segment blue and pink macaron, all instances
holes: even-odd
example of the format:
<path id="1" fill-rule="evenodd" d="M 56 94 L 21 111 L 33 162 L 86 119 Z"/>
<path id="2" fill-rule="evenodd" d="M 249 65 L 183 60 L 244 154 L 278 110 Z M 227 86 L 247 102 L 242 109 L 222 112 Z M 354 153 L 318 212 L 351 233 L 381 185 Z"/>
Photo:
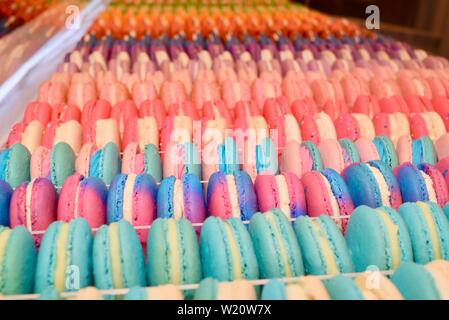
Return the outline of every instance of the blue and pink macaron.
<path id="1" fill-rule="evenodd" d="M 373 208 L 384 206 L 389 206 L 396 209 L 402 204 L 402 198 L 399 184 L 390 167 L 382 161 L 370 161 L 366 163 L 360 163 L 354 164 L 345 169 L 342 174 L 348 187 L 353 202 L 355 206 L 366 205 Z"/>

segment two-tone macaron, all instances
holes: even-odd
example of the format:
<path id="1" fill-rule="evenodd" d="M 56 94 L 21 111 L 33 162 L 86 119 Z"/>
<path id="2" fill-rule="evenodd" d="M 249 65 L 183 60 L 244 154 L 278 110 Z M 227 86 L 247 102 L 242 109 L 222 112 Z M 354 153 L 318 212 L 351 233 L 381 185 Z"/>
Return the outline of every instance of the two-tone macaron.
<path id="1" fill-rule="evenodd" d="M 156 212 L 157 208 L 156 200 L 157 196 L 157 187 L 153 177 L 147 174 L 117 174 L 113 180 L 110 186 L 107 198 L 107 222 L 110 223 L 124 219 L 134 226 L 149 226 L 157 216 Z M 148 235 L 148 230 L 136 230 L 140 240 L 145 245 Z"/>
<path id="2" fill-rule="evenodd" d="M 112 182 L 113 178 L 120 173 L 121 169 L 121 162 L 120 151 L 116 144 L 112 142 L 109 142 L 102 148 L 95 151 L 90 160 L 89 169 L 89 176 L 100 178 L 108 187 Z"/>
<path id="3" fill-rule="evenodd" d="M 210 215 L 216 216 L 224 218 L 235 217 L 245 220 L 249 220 L 256 211 L 257 213 L 257 198 L 253 183 L 249 175 L 243 171 L 236 171 L 231 174 L 227 174 L 224 172 L 220 171 L 213 174 L 210 178 L 207 191 L 207 201 L 208 211 Z"/>
<path id="4" fill-rule="evenodd" d="M 158 184 L 162 179 L 162 167 L 160 155 L 157 146 L 150 144 L 146 144 L 143 150 L 139 152 L 139 148 L 137 143 L 130 143 L 125 149 L 123 153 L 122 164 L 121 172 L 125 174 L 140 174 L 144 173 L 148 174 L 153 177 Z"/>
<path id="5" fill-rule="evenodd" d="M 237 279 L 257 279 L 259 275 L 259 269 L 257 260 L 250 236 L 247 230 L 240 219 L 236 218 L 230 218 L 225 220 L 215 217 L 209 217 L 202 226 L 200 238 L 200 244 L 202 268 L 204 277 L 212 277 L 221 281 L 229 281 Z"/>
<path id="6" fill-rule="evenodd" d="M 61 292 L 72 291 L 76 291 L 92 284 L 92 254 L 93 236 L 88 222 L 81 218 L 71 220 L 70 223 L 59 221 L 54 222 L 49 226 L 42 239 L 37 261 L 35 283 L 35 291 L 39 293 L 44 291 L 47 287 L 53 287 Z"/>

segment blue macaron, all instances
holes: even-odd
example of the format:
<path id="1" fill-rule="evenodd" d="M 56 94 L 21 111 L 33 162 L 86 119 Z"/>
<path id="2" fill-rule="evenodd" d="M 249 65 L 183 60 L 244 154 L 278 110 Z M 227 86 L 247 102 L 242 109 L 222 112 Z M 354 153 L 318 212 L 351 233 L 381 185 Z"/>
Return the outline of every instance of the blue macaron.
<path id="1" fill-rule="evenodd" d="M 108 186 L 112 183 L 113 178 L 120 173 L 121 169 L 121 161 L 120 152 L 117 146 L 113 143 L 109 141 L 103 148 L 96 151 L 90 160 L 89 175 L 102 179 L 104 183 Z"/>
<path id="2" fill-rule="evenodd" d="M 365 300 L 364 296 L 360 290 L 357 286 L 353 279 L 350 278 L 343 275 L 338 275 L 330 279 L 323 280 L 323 283 L 327 290 L 329 295 L 332 300 Z"/>
<path id="3" fill-rule="evenodd" d="M 373 140 L 373 142 L 375 146 L 381 161 L 383 162 L 392 168 L 394 168 L 399 164 L 397 154 L 393 143 L 389 137 L 387 136 L 376 136 Z"/>
<path id="4" fill-rule="evenodd" d="M 200 238 L 201 259 L 203 272 L 204 277 L 211 277 L 223 281 L 229 281 L 237 279 L 257 279 L 259 276 L 259 269 L 255 251 L 252 244 L 250 236 L 247 230 L 240 219 L 234 218 L 230 218 L 225 220 L 215 217 L 209 217 L 202 226 Z"/>
<path id="5" fill-rule="evenodd" d="M 414 203 L 406 203 L 401 206 L 398 211 L 404 221 L 409 233 L 413 250 L 414 261 L 418 263 L 424 264 L 434 260 L 441 260 L 439 259 L 449 260 L 449 223 L 442 210 L 436 203 L 430 202 L 418 202 Z"/>
<path id="6" fill-rule="evenodd" d="M 10 223 L 9 213 L 10 203 L 11 198 L 13 191 L 9 184 L 6 182 L 2 180 L 0 180 L 0 226 L 4 226 L 8 227 Z"/>
<path id="7" fill-rule="evenodd" d="M 38 256 L 37 262 L 35 284 L 35 292 L 41 293 L 50 286 L 62 292 L 67 291 L 75 291 L 92 284 L 92 254 L 93 236 L 88 222 L 81 218 L 70 220 L 70 223 L 59 221 L 53 222 L 48 228 L 43 236 Z"/>
<path id="8" fill-rule="evenodd" d="M 355 268 L 356 272 L 363 272 L 371 266 L 375 266 L 381 270 L 389 270 L 397 268 L 402 261 L 413 261 L 413 254 L 411 240 L 405 224 L 402 218 L 396 211 L 389 207 L 382 207 L 375 209 L 365 206 L 359 206 L 352 214 L 347 226 L 345 237 Z"/>
<path id="9" fill-rule="evenodd" d="M 324 275 L 354 272 L 354 268 L 350 254 L 345 240 L 341 231 L 333 220 L 328 215 L 322 215 L 315 219 L 307 217 L 300 217 L 295 221 L 294 226 L 295 233 L 301 250 L 305 271 L 306 274 L 319 275 Z"/>

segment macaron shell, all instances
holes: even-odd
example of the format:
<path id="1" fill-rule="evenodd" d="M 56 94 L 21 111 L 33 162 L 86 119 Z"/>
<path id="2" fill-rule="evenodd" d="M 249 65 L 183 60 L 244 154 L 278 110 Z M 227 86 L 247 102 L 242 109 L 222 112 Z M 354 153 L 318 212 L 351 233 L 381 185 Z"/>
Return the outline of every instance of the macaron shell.
<path id="1" fill-rule="evenodd" d="M 339 275 L 324 281 L 323 282 L 328 292 L 328 293 L 332 300 L 364 300 L 364 296 L 355 283 L 352 279 L 343 275 Z"/>
<path id="2" fill-rule="evenodd" d="M 2 170 L 0 174 L 0 177 L 4 180 L 9 183 L 12 188 L 16 188 L 22 182 L 30 180 L 30 161 L 31 155 L 29 151 L 21 144 L 15 144 L 8 149 L 2 152 L 0 158 L 0 167 Z"/>
<path id="3" fill-rule="evenodd" d="M 52 182 L 56 188 L 61 188 L 66 178 L 73 174 L 75 171 L 75 154 L 71 147 L 67 143 L 61 142 L 56 144 L 53 148 L 51 152 L 50 159 L 50 177 Z"/>
<path id="4" fill-rule="evenodd" d="M 442 208 L 449 200 L 449 193 L 447 185 L 442 174 L 438 171 L 439 170 L 432 165 L 425 163 L 418 166 L 418 168 L 424 172 L 429 176 L 432 181 L 433 187 L 435 191 L 438 205 Z"/>

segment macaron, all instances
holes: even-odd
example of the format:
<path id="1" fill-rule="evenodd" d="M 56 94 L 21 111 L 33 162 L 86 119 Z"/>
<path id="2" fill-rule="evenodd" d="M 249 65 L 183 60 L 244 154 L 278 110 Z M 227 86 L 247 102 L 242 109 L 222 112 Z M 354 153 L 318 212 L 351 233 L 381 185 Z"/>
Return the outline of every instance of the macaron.
<path id="1" fill-rule="evenodd" d="M 150 144 L 159 147 L 159 132 L 156 119 L 153 117 L 147 117 L 139 118 L 135 116 L 127 118 L 129 119 L 126 122 L 124 131 L 123 136 L 123 142 L 122 147 L 125 148 L 131 143 L 138 143 L 139 151 L 143 152 L 146 144 Z"/>
<path id="2" fill-rule="evenodd" d="M 31 235 L 27 229 L 21 226 L 10 229 L 6 227 L 0 226 L 0 258 L 2 262 L 2 267 L 0 270 L 0 277 L 2 280 L 2 285 L 0 289 L 0 293 L 5 295 L 20 294 L 27 294 L 33 292 L 35 275 L 36 259 L 36 249 Z"/>
<path id="3" fill-rule="evenodd" d="M 409 233 L 412 245 L 414 261 L 421 264 L 424 264 L 434 260 L 449 260 L 449 223 L 442 209 L 436 203 L 430 202 L 423 202 L 419 201 L 415 203 L 404 203 L 398 210 L 405 223 Z"/>
<path id="4" fill-rule="evenodd" d="M 184 174 L 195 174 L 201 180 L 201 165 L 200 156 L 196 145 L 190 142 L 187 142 L 182 144 L 173 144 L 171 143 L 167 144 L 166 151 L 163 158 L 163 177 L 166 178 L 174 175 L 177 179 L 181 179 Z"/>
<path id="5" fill-rule="evenodd" d="M 30 180 L 30 164 L 31 154 L 25 146 L 21 144 L 14 144 L 9 148 L 5 150 L 0 153 L 0 179 L 5 181 L 10 184 L 13 189 L 23 182 Z"/>
<path id="6" fill-rule="evenodd" d="M 432 111 L 430 112 L 415 113 L 410 115 L 410 121 L 411 135 L 413 139 L 417 139 L 423 136 L 428 136 L 434 142 L 447 132 L 443 121 L 441 117 L 438 113 Z"/>
<path id="7" fill-rule="evenodd" d="M 249 220 L 256 211 L 257 213 L 257 198 L 253 183 L 249 175 L 243 171 L 236 171 L 232 174 L 227 174 L 221 171 L 213 174 L 209 179 L 207 191 L 207 203 L 208 213 L 211 215 L 220 217 L 226 219 L 226 218 L 235 217 L 244 220 Z"/>
<path id="8" fill-rule="evenodd" d="M 206 217 L 206 208 L 203 193 L 203 189 L 199 180 L 196 174 L 189 173 L 183 175 L 181 179 L 178 179 L 173 176 L 164 178 L 159 186 L 157 194 L 157 217 L 162 218 L 172 218 L 179 219 L 183 217 L 194 223 L 198 223 L 203 222 Z"/>
<path id="9" fill-rule="evenodd" d="M 104 297 L 102 292 L 98 289 L 95 287 L 91 286 L 89 287 L 83 288 L 78 291 L 69 298 L 66 300 L 105 300 L 105 297 Z"/>
<path id="10" fill-rule="evenodd" d="M 172 284 L 177 285 L 198 283 L 202 278 L 202 274 L 200 258 L 200 252 L 197 237 L 194 229 L 189 221 L 184 218 L 178 220 L 172 219 L 158 218 L 152 223 L 148 236 L 147 248 L 148 270 L 148 283 L 152 286 L 157 286 L 167 284 Z"/>
<path id="11" fill-rule="evenodd" d="M 89 175 L 95 177 L 100 178 L 108 187 L 112 182 L 113 178 L 120 173 L 121 169 L 121 161 L 120 152 L 116 144 L 111 142 L 106 144 L 103 148 L 97 150 L 93 155 L 90 162 L 89 171 Z"/>
<path id="12" fill-rule="evenodd" d="M 396 112 L 392 113 L 379 113 L 373 117 L 373 122 L 375 129 L 377 135 L 384 135 L 389 137 L 395 146 L 400 137 L 404 135 L 411 135 L 409 120 L 405 114 L 400 112 Z"/>
<path id="13" fill-rule="evenodd" d="M 369 266 L 374 266 L 380 270 L 394 270 L 404 261 L 413 261 L 413 252 L 410 237 L 403 219 L 395 210 L 389 207 L 380 207 L 376 209 L 363 205 L 353 211 L 347 226 L 345 237 L 355 268 L 356 272 L 364 272 Z"/>
<path id="14" fill-rule="evenodd" d="M 289 219 L 298 217 L 306 214 L 306 203 L 303 186 L 301 181 L 294 173 L 284 172 L 284 173 L 277 175 L 262 174 L 257 176 L 255 182 L 255 189 L 258 201 L 258 206 L 260 211 L 264 212 L 274 208 L 280 209 Z"/>
<path id="15" fill-rule="evenodd" d="M 375 146 L 380 160 L 392 168 L 395 168 L 399 163 L 398 157 L 396 152 L 395 147 L 392 141 L 389 137 L 385 136 L 376 136 L 372 141 L 372 142 Z"/>
<path id="16" fill-rule="evenodd" d="M 111 183 L 107 197 L 107 222 L 110 223 L 124 219 L 134 226 L 149 226 L 156 217 L 156 207 L 157 187 L 156 183 L 152 177 L 146 174 L 117 174 Z M 148 230 L 138 230 L 136 231 L 141 243 L 145 244 L 148 237 Z"/>
<path id="17" fill-rule="evenodd" d="M 367 163 L 360 163 L 351 165 L 343 171 L 342 175 L 348 187 L 350 195 L 355 207 L 362 205 L 366 205 L 370 207 L 375 208 L 382 206 L 390 206 L 394 208 L 398 208 L 402 202 L 402 198 L 399 183 L 389 166 L 380 161 L 371 161 Z"/>
<path id="18" fill-rule="evenodd" d="M 328 279 L 322 281 L 328 293 L 332 300 L 366 300 L 363 294 L 356 284 L 354 280 L 344 275 L 338 275 Z"/>
<path id="19" fill-rule="evenodd" d="M 64 142 L 68 144 L 77 155 L 82 145 L 82 128 L 78 121 L 74 120 L 67 121 L 62 123 L 57 120 L 56 121 L 52 121 L 46 129 L 43 138 L 43 145 L 50 149 L 56 144 L 60 142 Z"/>
<path id="20" fill-rule="evenodd" d="M 8 183 L 2 180 L 0 180 L 0 226 L 4 226 L 8 227 L 10 224 L 10 218 L 9 214 L 10 208 L 10 203 L 13 192 L 13 190 Z"/>
<path id="21" fill-rule="evenodd" d="M 97 228 L 106 223 L 106 203 L 108 191 L 105 185 L 101 179 L 94 177 L 89 177 L 85 178 L 76 172 L 74 175 L 68 177 L 65 181 L 60 192 L 57 207 L 57 220 L 68 222 L 76 218 L 83 218 L 88 222 L 91 228 Z"/>
<path id="22" fill-rule="evenodd" d="M 313 115 L 304 116 L 300 124 L 302 140 L 307 141 L 311 141 L 315 143 L 315 144 L 319 144 L 322 139 L 330 138 L 331 139 L 337 139 L 337 135 L 335 127 L 331 118 L 325 112 L 320 112 Z"/>
<path id="23" fill-rule="evenodd" d="M 354 141 L 362 137 L 369 139 L 373 139 L 375 136 L 375 129 L 372 121 L 367 115 L 363 114 L 353 113 L 348 114 L 343 114 L 338 117 L 334 122 L 336 132 L 339 139 L 347 138 Z"/>
<path id="24" fill-rule="evenodd" d="M 71 291 L 76 291 L 92 284 L 92 254 L 93 236 L 89 225 L 85 219 L 77 218 L 68 223 L 60 221 L 53 222 L 48 228 L 43 237 L 39 251 L 36 268 L 35 287 L 35 292 L 40 293 L 50 286 L 62 292 Z"/>
<path id="25" fill-rule="evenodd" d="M 406 300 L 445 300 L 449 299 L 449 280 L 444 272 L 441 272 L 438 268 L 433 262 L 426 266 L 415 263 L 409 262 L 401 264 L 391 277 L 391 280 L 401 293 Z"/>
<path id="26" fill-rule="evenodd" d="M 158 184 L 162 179 L 162 167 L 160 155 L 158 150 L 156 146 L 152 144 L 146 144 L 143 149 L 143 151 L 139 151 L 138 143 L 129 143 L 123 152 L 122 165 L 122 173 L 127 174 L 140 174 L 144 173 L 148 174 L 154 178 L 154 179 Z"/>
<path id="27" fill-rule="evenodd" d="M 14 191 L 11 198 L 10 211 L 10 223 L 12 228 L 23 224 L 29 232 L 38 231 L 45 231 L 50 223 L 56 220 L 57 206 L 57 193 L 51 182 L 45 178 L 38 178 L 28 183 L 29 182 L 25 182 L 18 186 Z M 40 244 L 41 235 L 35 238 L 37 244 Z"/>
<path id="28" fill-rule="evenodd" d="M 93 143 L 89 142 L 90 143 L 85 143 L 81 148 L 79 153 L 76 158 L 75 163 L 75 171 L 85 177 L 88 177 L 90 172 L 90 163 L 91 159 L 97 150 L 96 146 Z M 44 155 L 46 149 L 40 149 L 42 150 L 42 154 L 40 157 Z M 32 174 L 33 176 L 33 171 Z"/>
<path id="29" fill-rule="evenodd" d="M 259 269 L 255 251 L 249 233 L 239 218 L 230 218 L 225 220 L 215 217 L 208 217 L 202 227 L 200 237 L 201 262 L 204 277 L 211 277 L 220 281 L 230 281 L 238 279 L 258 279 L 259 275 Z"/>
<path id="30" fill-rule="evenodd" d="M 261 296 L 261 300 L 330 300 L 330 297 L 324 284 L 318 277 L 312 276 L 304 276 L 298 278 L 296 282 L 286 283 L 276 279 L 271 279 L 263 288 Z"/>
<path id="31" fill-rule="evenodd" d="M 437 203 L 442 208 L 449 200 L 449 196 L 448 187 L 441 172 L 431 165 L 426 163 L 422 164 L 417 167 L 410 163 L 406 163 L 394 169 L 401 191 L 403 202 L 432 201 Z"/>
<path id="32" fill-rule="evenodd" d="M 320 143 L 318 147 L 320 152 L 323 163 L 324 168 L 330 168 L 340 173 L 345 168 L 351 164 L 355 162 L 360 162 L 360 157 L 355 145 L 353 144 L 351 140 L 347 139 L 335 140 L 337 139 L 323 139 Z"/>
<path id="33" fill-rule="evenodd" d="M 296 277 L 304 274 L 304 267 L 299 246 L 295 237 L 295 234 L 290 223 L 283 213 L 279 209 L 274 209 L 264 213 L 256 213 L 250 221 L 249 230 L 258 262 L 260 277 L 264 279 L 269 278 Z"/>
<path id="34" fill-rule="evenodd" d="M 423 136 L 417 139 L 412 140 L 410 136 L 403 136 L 398 140 L 397 147 L 397 153 L 399 164 L 412 163 L 417 166 L 422 163 L 427 163 L 433 165 L 435 165 L 437 161 L 437 156 L 434 144 L 430 138 L 426 136 Z"/>
<path id="35" fill-rule="evenodd" d="M 367 138 L 360 138 L 354 142 L 355 146 L 360 157 L 360 162 L 363 162 L 376 161 L 380 160 L 380 156 L 377 148 L 373 141 Z"/>
<path id="36" fill-rule="evenodd" d="M 342 233 L 336 223 L 329 217 L 324 214 L 315 219 L 307 217 L 299 217 L 294 223 L 294 229 L 302 255 L 305 273 L 313 275 L 335 275 L 341 273 L 350 273 L 355 271 L 349 251 Z"/>
<path id="37" fill-rule="evenodd" d="M 94 121 L 88 121 L 83 127 L 83 144 L 91 142 L 95 144 L 99 148 L 103 148 L 107 143 L 112 143 L 116 144 L 118 148 L 121 148 L 121 142 L 119 129 L 118 124 L 116 120 L 112 118 L 106 119 L 101 119 Z"/>
<path id="38" fill-rule="evenodd" d="M 121 220 L 108 225 L 104 225 L 97 230 L 93 245 L 93 271 L 95 287 L 99 289 L 107 289 L 130 288 L 136 286 L 146 286 L 146 271 L 143 251 L 136 233 L 133 227 L 126 220 Z"/>
<path id="39" fill-rule="evenodd" d="M 257 300 L 257 295 L 256 290 L 252 284 L 252 283 L 246 280 L 237 280 L 230 282 L 221 282 L 218 280 L 211 278 L 204 278 L 200 283 L 198 288 L 195 292 L 194 300 Z"/>
<path id="40" fill-rule="evenodd" d="M 31 157 L 31 178 L 34 179 L 40 177 L 44 177 L 49 178 L 58 191 L 62 186 L 66 178 L 73 174 L 75 171 L 75 154 L 70 146 L 64 142 L 56 143 L 51 150 L 44 147 L 39 147 L 36 149 Z"/>
<path id="41" fill-rule="evenodd" d="M 342 177 L 335 171 L 331 169 L 325 169 L 321 171 L 311 171 L 303 176 L 302 181 L 304 188 L 307 206 L 307 214 L 312 217 L 317 217 L 324 214 L 336 218 L 337 224 L 343 228 L 346 224 L 346 220 L 339 217 L 350 215 L 354 209 L 354 205 L 347 186 Z"/>
<path id="42" fill-rule="evenodd" d="M 177 285 L 164 285 L 142 288 L 144 287 L 132 287 L 124 297 L 124 300 L 184 300 L 184 296 L 182 292 Z"/>
<path id="43" fill-rule="evenodd" d="M 308 172 L 313 170 L 318 172 L 324 168 L 323 163 L 320 152 L 318 148 L 313 142 L 309 141 L 305 141 L 300 144 L 295 141 L 291 141 L 286 144 L 283 151 L 280 166 L 280 172 L 291 172 L 295 174 L 299 177 Z"/>

